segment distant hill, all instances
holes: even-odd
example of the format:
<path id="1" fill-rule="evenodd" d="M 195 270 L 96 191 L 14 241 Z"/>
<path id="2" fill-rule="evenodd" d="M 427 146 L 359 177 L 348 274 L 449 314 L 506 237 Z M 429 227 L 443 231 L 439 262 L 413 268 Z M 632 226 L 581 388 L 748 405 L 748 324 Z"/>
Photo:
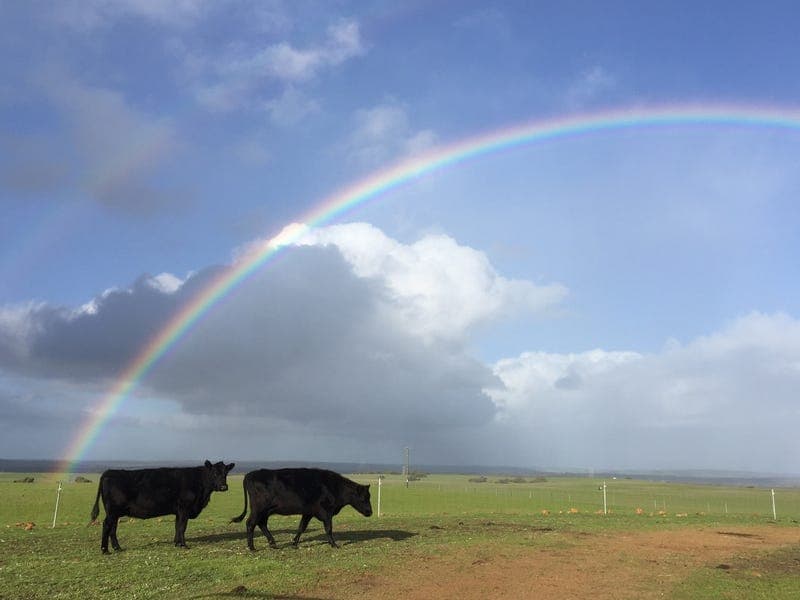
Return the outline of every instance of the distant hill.
<path id="1" fill-rule="evenodd" d="M 609 471 L 566 470 L 477 465 L 411 465 L 412 471 L 443 474 L 486 475 L 504 475 L 530 477 L 541 476 L 581 476 L 603 479 L 623 478 L 644 480 L 695 483 L 706 483 L 720 485 L 770 487 L 800 487 L 800 474 L 784 474 L 702 470 L 631 470 Z M 236 462 L 234 473 L 241 473 L 260 468 L 303 467 L 321 467 L 344 473 L 372 473 L 379 474 L 400 473 L 403 467 L 399 464 L 343 462 L 283 461 L 261 461 L 245 460 Z M 200 466 L 202 461 L 112 461 L 79 461 L 73 469 L 73 473 L 99 473 L 110 468 L 144 468 L 160 466 Z M 0 472 L 21 473 L 58 473 L 61 462 L 50 459 L 0 459 Z"/>

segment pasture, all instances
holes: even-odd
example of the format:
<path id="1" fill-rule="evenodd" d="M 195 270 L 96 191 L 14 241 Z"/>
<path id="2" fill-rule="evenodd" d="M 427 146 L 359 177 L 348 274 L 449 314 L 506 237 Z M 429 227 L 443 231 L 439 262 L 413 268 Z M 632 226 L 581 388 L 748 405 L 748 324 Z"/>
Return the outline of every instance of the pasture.
<path id="1" fill-rule="evenodd" d="M 186 550 L 173 547 L 173 517 L 120 521 L 119 536 L 124 551 L 106 556 L 100 554 L 100 525 L 87 525 L 97 488 L 98 474 L 83 474 L 91 483 L 64 482 L 55 527 L 51 528 L 58 484 L 52 474 L 0 474 L 0 598 L 225 598 L 393 598 L 518 596 L 617 598 L 800 598 L 800 489 L 776 489 L 777 520 L 773 520 L 770 489 L 616 480 L 606 482 L 607 514 L 603 514 L 602 479 L 560 477 L 517 480 L 491 476 L 479 483 L 474 476 L 430 475 L 407 486 L 399 475 L 382 479 L 379 517 L 377 475 L 352 475 L 353 480 L 371 485 L 374 514 L 369 520 L 347 506 L 334 520 L 334 534 L 342 547 L 337 551 L 328 546 L 320 523 L 313 520 L 297 549 L 290 544 L 300 517 L 273 516 L 269 522 L 279 547 L 271 550 L 262 536 L 256 538 L 256 553 L 246 550 L 244 524 L 228 524 L 243 509 L 242 473 L 229 476 L 229 492 L 215 492 L 203 514 L 188 523 Z M 13 483 L 27 475 L 34 478 L 34 483 Z"/>

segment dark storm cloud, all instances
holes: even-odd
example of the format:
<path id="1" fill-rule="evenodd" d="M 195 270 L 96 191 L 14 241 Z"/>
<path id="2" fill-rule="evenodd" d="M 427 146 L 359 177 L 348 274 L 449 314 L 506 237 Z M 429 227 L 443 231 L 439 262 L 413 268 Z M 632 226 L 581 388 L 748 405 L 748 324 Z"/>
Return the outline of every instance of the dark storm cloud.
<path id="1" fill-rule="evenodd" d="M 413 333 L 411 324 L 399 319 L 378 278 L 358 278 L 335 247 L 292 247 L 223 300 L 159 363 L 142 383 L 148 395 L 177 401 L 186 415 L 217 415 L 244 421 L 255 417 L 336 430 L 339 434 L 365 430 L 420 431 L 485 423 L 492 418 L 495 407 L 482 388 L 501 384 L 488 367 L 469 357 L 460 344 L 425 341 Z M 109 291 L 77 311 L 41 305 L 13 311 L 7 308 L 0 321 L 0 364 L 4 369 L 37 377 L 93 382 L 116 377 L 175 312 L 204 287 L 216 271 L 210 268 L 191 277 L 177 289 L 165 291 L 156 278 L 142 277 L 130 289 Z"/>
<path id="2" fill-rule="evenodd" d="M 129 288 L 109 290 L 83 307 L 76 309 L 39 304 L 15 309 L 5 309 L 0 316 L 0 363 L 13 370 L 42 378 L 58 378 L 82 382 L 112 377 L 123 369 L 146 343 L 164 324 L 187 294 L 172 294 L 161 292 L 150 277 L 142 277 Z"/>
<path id="3" fill-rule="evenodd" d="M 356 277 L 335 248 L 293 248 L 268 269 L 263 270 L 223 304 L 190 335 L 152 375 L 153 385 L 176 396 L 188 412 L 239 414 L 327 424 L 348 428 L 403 426 L 407 429 L 449 427 L 488 421 L 493 413 L 493 404 L 481 390 L 496 379 L 485 366 L 467 356 L 462 347 L 424 342 L 386 314 L 392 309 L 378 280 Z"/>

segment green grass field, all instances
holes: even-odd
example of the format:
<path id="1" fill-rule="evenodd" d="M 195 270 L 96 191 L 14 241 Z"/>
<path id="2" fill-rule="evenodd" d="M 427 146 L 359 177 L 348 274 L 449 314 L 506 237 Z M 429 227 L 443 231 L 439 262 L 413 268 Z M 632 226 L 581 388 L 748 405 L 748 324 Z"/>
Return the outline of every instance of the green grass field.
<path id="1" fill-rule="evenodd" d="M 438 555 L 451 549 L 481 544 L 490 549 L 552 544 L 552 538 L 531 537 L 530 530 L 546 527 L 554 532 L 666 529 L 687 527 L 760 525 L 773 522 L 770 490 L 622 480 L 607 481 L 607 515 L 603 514 L 602 480 L 558 477 L 536 482 L 498 483 L 498 476 L 476 484 L 468 476 L 430 475 L 407 486 L 399 476 L 386 476 L 380 488 L 380 513 L 378 517 L 378 476 L 356 475 L 351 478 L 372 485 L 373 518 L 365 518 L 347 506 L 334 520 L 334 532 L 342 547 L 338 552 L 326 545 L 320 523 L 313 521 L 297 549 L 289 545 L 299 518 L 273 516 L 269 523 L 280 548 L 269 550 L 264 537 L 256 537 L 257 553 L 247 551 L 243 524 L 229 524 L 230 518 L 242 512 L 241 474 L 229 477 L 230 491 L 213 494 L 210 504 L 198 518 L 189 522 L 187 533 L 188 551 L 173 547 L 173 517 L 121 521 L 118 534 L 125 551 L 106 556 L 100 554 L 100 525 L 87 525 L 97 489 L 97 474 L 85 475 L 92 483 L 63 483 L 55 529 L 51 527 L 56 500 L 57 483 L 54 476 L 32 474 L 35 483 L 13 483 L 27 474 L 0 474 L 0 598 L 82 598 L 100 596 L 111 598 L 205 598 L 235 595 L 235 590 L 246 590 L 242 597 L 311 597 L 316 584 L 343 574 L 354 575 L 389 569 L 407 559 Z M 767 588 L 770 598 L 800 598 L 800 578 L 787 576 L 783 565 L 796 561 L 799 553 L 785 554 L 765 557 L 764 576 L 757 583 L 741 582 L 717 572 L 700 573 L 675 589 L 675 597 L 715 597 L 750 598 L 755 585 Z M 780 489 L 776 490 L 777 526 L 794 526 L 800 519 L 800 489 Z"/>

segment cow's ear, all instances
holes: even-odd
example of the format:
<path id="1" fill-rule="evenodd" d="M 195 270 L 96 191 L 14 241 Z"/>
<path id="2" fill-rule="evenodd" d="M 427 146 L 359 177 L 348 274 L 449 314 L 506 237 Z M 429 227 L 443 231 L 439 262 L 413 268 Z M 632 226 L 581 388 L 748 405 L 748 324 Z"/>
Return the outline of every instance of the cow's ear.
<path id="1" fill-rule="evenodd" d="M 235 466 L 235 463 L 231 463 L 228 465 L 226 465 L 226 472 L 228 472 L 232 470 Z"/>
<path id="2" fill-rule="evenodd" d="M 205 463 L 204 462 L 206 468 L 212 468 L 213 465 L 212 464 L 209 460 L 206 460 Z"/>

